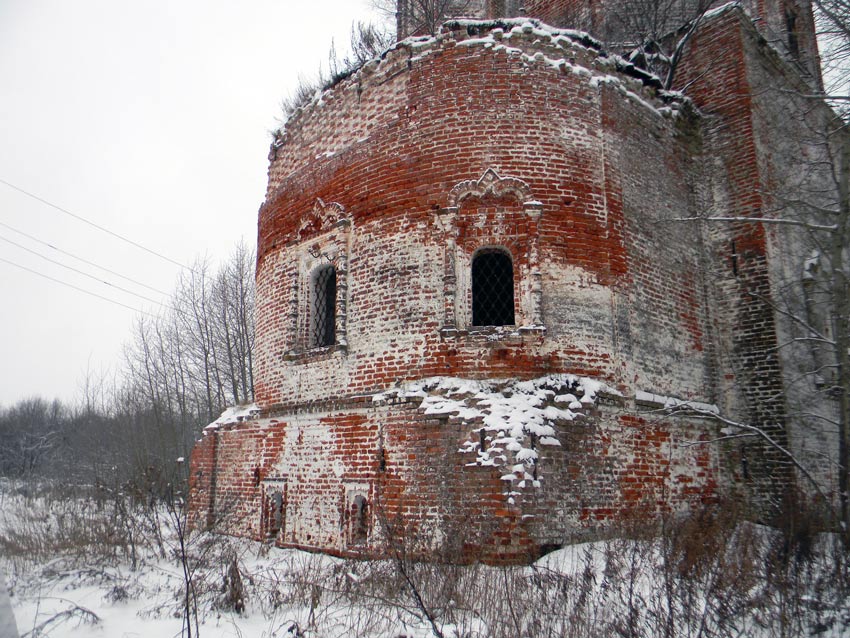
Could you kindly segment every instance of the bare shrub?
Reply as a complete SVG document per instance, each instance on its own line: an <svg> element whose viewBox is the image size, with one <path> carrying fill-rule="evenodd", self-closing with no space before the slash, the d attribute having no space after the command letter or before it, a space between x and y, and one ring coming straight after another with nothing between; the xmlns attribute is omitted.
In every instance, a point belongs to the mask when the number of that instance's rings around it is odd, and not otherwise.
<svg viewBox="0 0 850 638"><path fill-rule="evenodd" d="M71 604L65 609L53 615L34 626L32 630L23 634L21 638L36 638L44 636L48 636L50 631L67 622L75 621L79 623L94 625L99 624L101 620L99 616L90 610L75 604Z"/></svg>
<svg viewBox="0 0 850 638"><path fill-rule="evenodd" d="M280 102L285 121L300 108L304 107L316 97L317 93L330 88L354 73L367 62L382 55L395 41L393 34L387 30L371 24L358 21L352 24L348 52L340 57L333 43L328 55L328 73L320 68L313 77L299 75L295 89Z"/></svg>
<svg viewBox="0 0 850 638"><path fill-rule="evenodd" d="M237 557L234 553L223 578L223 596L221 604L221 608L241 613L245 611L245 593Z"/></svg>
<svg viewBox="0 0 850 638"><path fill-rule="evenodd" d="M76 564L92 566L123 558L131 558L135 541L128 533L131 528L135 534L143 534L150 529L150 521L145 521L137 509L128 507L123 497L104 500L88 495L72 499L42 489L37 496L21 495L14 498L6 498L0 518L0 552L15 565L20 566L22 561L48 563L59 557L73 560ZM132 516L132 523L126 520Z"/></svg>
<svg viewBox="0 0 850 638"><path fill-rule="evenodd" d="M619 530L621 536L562 548L527 566L492 567L477 562L460 565L463 545L447 541L423 561L420 549L435 539L397 527L385 560L360 561L276 548L233 537L185 529L181 500L173 502L179 518L159 517L166 559L184 568L163 586L145 592L138 572L131 578L108 565L131 561L123 524L109 528L104 520L119 511L107 502L75 506L48 499L43 491L36 497L4 496L0 540L6 561L18 562L22 572L40 564L36 577L41 584L61 583L65 587L97 583L111 602L146 597L153 600L145 615L183 617L195 636L206 618L230 617L234 625L241 614L264 614L271 635L318 636L442 636L446 638L488 638L716 637L752 635L790 636L847 632L850 606L847 553L838 535L822 532L804 502L790 498L774 527L753 524L731 502L709 507L681 516L668 515L660 526L648 527L636 518ZM137 535L139 572L161 551L149 534ZM126 503L131 520L144 520L149 505L128 498ZM110 534L123 541L95 549ZM40 518L52 530L47 534L35 522Z"/></svg>

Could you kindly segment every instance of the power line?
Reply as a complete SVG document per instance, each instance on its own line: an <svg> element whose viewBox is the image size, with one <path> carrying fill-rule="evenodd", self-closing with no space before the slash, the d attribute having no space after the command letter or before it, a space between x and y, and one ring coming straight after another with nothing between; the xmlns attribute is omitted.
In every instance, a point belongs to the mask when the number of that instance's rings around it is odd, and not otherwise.
<svg viewBox="0 0 850 638"><path fill-rule="evenodd" d="M158 252L151 249L95 223L81 216L71 212L53 203L11 183L1 178L0 183L1 183L27 196L91 226L99 230L151 254L182 268L188 269L188 267Z"/></svg>
<svg viewBox="0 0 850 638"><path fill-rule="evenodd" d="M42 244L62 254L77 260L90 266L94 267L139 286L163 295L168 295L168 293L124 275L86 259L73 254L16 228L0 221L0 226L4 227L35 242Z"/></svg>
<svg viewBox="0 0 850 638"><path fill-rule="evenodd" d="M29 272L36 275L60 284L71 288L78 291L114 304L157 319L156 315L122 303L101 295L89 291L71 284L49 276L11 261L0 257L0 262L4 262L8 264Z"/></svg>
<svg viewBox="0 0 850 638"><path fill-rule="evenodd" d="M4 237L0 236L0 240L4 241L41 258L49 262L72 271L120 291L137 297L146 301L156 304L160 304L160 301L151 298L132 291L80 270L52 259L20 244Z"/></svg>
<svg viewBox="0 0 850 638"><path fill-rule="evenodd" d="M121 291L151 302L158 305L162 308L169 310L189 319L195 320L196 316L175 306L165 304L159 301L138 294L97 278L89 274L48 258L5 238L0 237L0 240L6 241L24 249L50 262L66 268ZM69 283L39 272L6 259L0 258L1 261L55 282L79 291L154 318L160 317L151 313L122 303L81 288Z"/></svg>

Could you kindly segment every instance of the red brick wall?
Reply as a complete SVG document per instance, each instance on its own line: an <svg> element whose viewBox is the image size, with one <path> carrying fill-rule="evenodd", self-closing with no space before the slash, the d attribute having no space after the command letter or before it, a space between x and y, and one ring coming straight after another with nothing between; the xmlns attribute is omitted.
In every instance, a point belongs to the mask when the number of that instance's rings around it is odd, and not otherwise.
<svg viewBox="0 0 850 638"><path fill-rule="evenodd" d="M272 149L267 200L260 212L257 312L257 396L264 419L212 430L198 446L192 465L196 521L206 511L230 531L263 539L269 530L268 494L279 493L284 513L278 544L345 554L371 555L401 541L414 550L437 546L460 559L525 560L545 546L588 535L629 515L653 516L716 497L721 476L714 448L686 443L712 436L706 422L640 417L629 398L558 427L559 447L541 449L541 484L508 497L507 467L480 467L459 449L478 435L463 419L425 414L416 398L373 404L370 396L400 382L438 375L473 378L528 378L567 371L603 379L630 398L639 390L710 401L711 363L704 342L708 317L700 274L702 249L690 230L668 220L694 211L691 150L700 133L635 80L615 74L609 62L583 47L528 29L462 44L466 29L422 45L403 46L336 87L292 119ZM470 325L470 261L475 250L490 245L509 250L514 261L516 327L474 329ZM344 341L330 348L306 350L302 336L311 269L330 262L338 269L338 330ZM366 499L368 511L357 513L357 498Z"/></svg>
<svg viewBox="0 0 850 638"><path fill-rule="evenodd" d="M707 230L715 257L709 282L713 289L718 353L728 403L724 407L731 415L737 411L741 418L764 429L780 443L787 444L785 397L773 306L775 293L770 279L767 229L762 223L713 224ZM723 195L716 199L713 208L718 216L741 217L761 217L769 214L764 195L766 188L761 171L764 164L754 131L754 120L758 115L748 70L755 59L746 51L748 25L741 11L731 10L712 20L695 36L678 80L689 92L700 109L713 117L707 120L706 139L717 159L713 168L706 168L706 178L722 185ZM789 469L776 450L757 447L759 451L749 453L750 465L747 472L765 479L764 484L780 490Z"/></svg>
<svg viewBox="0 0 850 638"><path fill-rule="evenodd" d="M586 537L624 518L647 523L657 515L717 499L719 472L715 447L687 444L710 436L705 422L628 416L619 405L591 410L586 417L556 427L562 446L541 448L540 486L519 488L503 479L511 467L481 467L469 462L476 457L459 451L465 441L477 438L476 426L456 418L427 416L414 398L375 404L362 400L319 406L296 415L227 426L208 433L195 453L201 455L213 445L219 447L218 484L214 499L215 517L226 531L263 540L261 497L265 481L283 481L287 485L282 530L274 541L281 546L316 549L340 555L381 556L394 548L413 553L439 551L448 560L527 561L544 547ZM368 502L365 539L353 536L352 494L362 494ZM198 485L200 466L194 465L193 479ZM196 517L208 511L196 505ZM511 503L506 492L517 489Z"/></svg>
<svg viewBox="0 0 850 638"><path fill-rule="evenodd" d="M704 443L717 435L710 421L656 415L634 402L640 391L719 403L726 413L762 426L783 444L786 440L780 332L771 301L779 283L779 256L790 244L756 224L700 225L678 221L712 212L733 216L760 216L771 202L764 194L788 176L789 156L773 123L782 117L756 85L787 74L788 68L760 42L737 9L715 15L695 37L678 77L703 115L680 103L666 104L636 80L617 74L608 57L530 27L508 33L459 30L428 41L408 42L341 83L293 117L272 148L267 197L259 219L256 392L263 419L211 430L197 447L191 464L193 516L198 524L215 520L230 531L261 539L270 533L270 494L279 497L281 523L277 544L354 555L378 555L399 542L412 551L441 547L450 559L526 560L542 547L581 537L629 517L645 519L715 499L729 476L744 480L742 466L720 469L721 449ZM460 450L476 436L474 423L424 412L416 398L372 401L372 396L400 382L428 377L529 378L567 371L603 380L622 394L590 409L586 418L557 424L558 447L540 448L541 485L510 495L509 466L481 467ZM499 246L513 256L516 326L480 329L470 326L470 263L476 249ZM310 271L330 262L337 268L337 345L316 349L306 348ZM772 450L760 449L749 470L781 487L788 477Z"/></svg>
<svg viewBox="0 0 850 638"><path fill-rule="evenodd" d="M260 213L257 401L266 408L380 390L397 381L435 375L531 377L562 370L604 377L615 384L694 398L706 397L708 363L702 345L705 303L695 274L700 266L697 247L687 245L688 232L674 225L657 234L653 223L694 207L686 179L689 163L675 119L661 113L664 105L633 79L611 77L609 66L579 45L542 43L534 32L503 38L516 53L480 44L456 45L449 36L418 50L398 49L375 69L341 84L290 123L273 154L268 198ZM311 256L329 247L344 252L347 266L346 349L312 353L294 352L299 330L297 293ZM545 330L493 331L488 335L468 331L468 262L476 248L491 245L508 247L515 262L518 325L530 328L541 322ZM457 183L479 179L489 170L524 183L522 194L508 190L495 199L469 195L454 209L449 197ZM313 209L317 198L339 204L350 225L343 240L339 229L300 231L306 212ZM567 60L558 69L546 60ZM530 210L524 197L537 202Z"/></svg>
<svg viewBox="0 0 850 638"><path fill-rule="evenodd" d="M798 65L788 63L759 36L742 12L733 9L715 17L695 37L678 79L706 117L704 127L706 142L716 159L703 167L704 182L713 184L711 211L718 216L811 218L812 211L799 202L814 201L831 190L827 174L814 167L830 164L822 133L834 116L824 104L800 97L810 92L810 78L800 74ZM758 223L712 224L706 228L707 245L711 252L709 285L712 289L718 367L723 373L719 380L724 412L760 426L793 451L798 459L807 457L827 487L833 479L818 454L830 456L835 447L823 429L798 417L788 419L787 413L814 410L825 416L832 408L827 401L811 400L817 391L808 372L817 367L810 350L792 345L800 329L788 316L803 317L801 279L803 265L814 247L806 233L797 228ZM750 475L767 475L768 495L783 490L790 471L785 458L772 449L746 450Z"/></svg>

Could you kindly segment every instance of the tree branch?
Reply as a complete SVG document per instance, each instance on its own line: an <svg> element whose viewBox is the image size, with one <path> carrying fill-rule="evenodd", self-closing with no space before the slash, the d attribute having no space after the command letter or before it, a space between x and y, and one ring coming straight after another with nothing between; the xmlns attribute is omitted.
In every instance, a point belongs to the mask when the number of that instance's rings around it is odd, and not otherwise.
<svg viewBox="0 0 850 638"><path fill-rule="evenodd" d="M772 448L777 451L790 461L792 465L800 471L822 499L831 513L838 521L840 518L831 501L823 491L820 485L808 469L797 459L795 455L774 439L760 427L735 421L715 413L691 407L690 411L704 416L708 418L713 418L731 427L740 429L750 433L754 436L760 438Z"/></svg>
<svg viewBox="0 0 850 638"><path fill-rule="evenodd" d="M746 217L742 216L728 217L683 217L660 221L685 222L703 221L722 222L735 222L762 223L783 224L804 227L813 230L817 230L833 232L838 230L838 226L834 224L827 225L782 218Z"/></svg>

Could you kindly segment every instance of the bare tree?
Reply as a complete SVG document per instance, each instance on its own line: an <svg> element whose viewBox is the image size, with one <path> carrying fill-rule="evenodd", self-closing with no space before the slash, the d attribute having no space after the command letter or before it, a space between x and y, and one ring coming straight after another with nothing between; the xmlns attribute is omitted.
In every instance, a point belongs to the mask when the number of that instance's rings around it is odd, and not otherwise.
<svg viewBox="0 0 850 638"><path fill-rule="evenodd" d="M593 34L603 39L607 47L628 57L631 62L660 78L664 89L671 90L686 45L701 25L703 17L712 4L714 0L627 0L617 4L615 9L607 13L604 24L595 25L599 32Z"/></svg>
<svg viewBox="0 0 850 638"><path fill-rule="evenodd" d="M795 468L804 481L817 484L814 492L824 494L827 509L832 509L834 497L838 503L836 517L850 547L850 351L850 167L850 132L847 120L830 108L824 96L810 93L801 80L795 89L763 80L752 88L757 100L769 105L772 118L789 123L784 129L775 128L762 138L765 179L758 194L762 205L757 215L729 213L722 210L707 210L704 216L687 220L705 222L721 232L717 235L726 246L738 230L758 227L767 239L769 294L749 291L743 302L767 306L775 321L776 341L762 356L778 356L782 377L781 389L769 400L783 405L787 428L778 439L765 424L738 423L728 431L731 437L755 437ZM708 280L717 281L725 275L712 273ZM723 414L722 421L729 426L734 420Z"/></svg>
<svg viewBox="0 0 850 638"><path fill-rule="evenodd" d="M815 12L815 23L820 50L820 55L825 85L825 92L836 108L847 118L850 113L850 0L814 0Z"/></svg>
<svg viewBox="0 0 850 638"><path fill-rule="evenodd" d="M394 34L389 30L378 25L357 21L352 24L350 33L349 52L340 58L333 45L329 55L329 67L332 77L345 76L358 69L367 62L378 57L394 44L395 40Z"/></svg>
<svg viewBox="0 0 850 638"><path fill-rule="evenodd" d="M765 205L762 217L714 222L761 224L770 235L780 267L773 270L773 298L764 301L772 306L779 329L777 346L783 359L785 400L789 422L796 431L795 453L799 452L818 435L825 441L838 441L837 457L829 445L798 460L823 481L836 475L840 522L845 542L850 547L850 172L850 128L847 111L835 111L828 104L846 104L846 96L812 93L802 81L795 90L784 86L754 86L755 91L765 96L790 125L786 130L775 130L767 142L769 155L787 158L785 166L771 166L772 179L762 194ZM847 0L815 0L820 22L829 21L834 39L830 55L833 63L846 66L850 58L850 17Z"/></svg>
<svg viewBox="0 0 850 638"><path fill-rule="evenodd" d="M6 410L0 410L0 473L7 476L29 477L42 471L47 461L59 446L63 432L68 425L67 410L57 399L51 402L39 397L31 397L20 401Z"/></svg>
<svg viewBox="0 0 850 638"><path fill-rule="evenodd" d="M481 1L470 0L373 0L373 7L381 14L387 18L395 18L398 39L413 35L433 35L437 33L442 23L449 18L461 16L475 9L480 9Z"/></svg>
<svg viewBox="0 0 850 638"><path fill-rule="evenodd" d="M122 406L117 410L119 421L132 424L130 436L136 466L140 472L162 467L162 480L171 480L170 474L179 470L176 459L187 456L201 429L217 417L226 406L253 401L254 293L254 255L246 246L240 244L229 259L215 271L206 261L200 261L180 278L169 307L157 318L140 317L135 324L132 339L125 348L125 382L115 401Z"/></svg>
<svg viewBox="0 0 850 638"><path fill-rule="evenodd" d="M348 52L340 56L333 40L328 55L328 73L320 67L312 77L299 75L298 83L294 91L281 101L284 123L293 112L309 103L316 96L316 91L328 88L349 76L370 60L380 56L396 41L390 29L383 26L357 21L352 24Z"/></svg>
<svg viewBox="0 0 850 638"><path fill-rule="evenodd" d="M850 547L850 131L846 122L842 121L834 134L837 142L829 146L832 152L831 176L836 188L837 200L827 214L834 220L834 228L823 239L823 253L818 253L823 270L823 277L818 281L828 302L826 314L826 329L822 336L815 326L811 331L829 354L824 366L835 365L835 372L829 376L835 380L827 383L829 393L835 398L837 409L836 417L839 435L839 495L845 542Z"/></svg>
<svg viewBox="0 0 850 638"><path fill-rule="evenodd" d="M785 405L790 426L798 441L792 446L772 437L761 425L741 424L735 436L756 437L797 469L804 480L820 482L816 491L822 491L822 482L836 475L840 521L850 546L850 327L850 131L848 125L850 74L850 2L846 0L813 0L826 78L826 94L808 88L804 78L797 84L753 86L754 93L768 97L789 126L787 131L776 128L761 141L769 146L766 156L786 158L784 163L760 169L771 171L770 188L759 194L766 205L756 217L708 211L698 219L732 230L752 225L761 226L768 237L776 264L771 271L771 297L751 300L771 307L777 322L779 355L783 362L783 395L772 399ZM608 47L626 53L633 63L661 77L663 88L672 89L683 53L711 5L711 0L627 0L606 14L604 25L588 23L606 42ZM829 449L798 458L801 447L814 446L807 436L830 432L837 435L838 455L830 458ZM808 85L819 84L809 78ZM832 111L827 104L840 107Z"/></svg>

